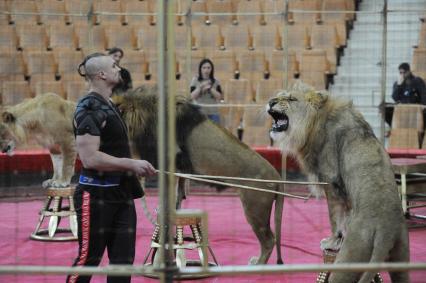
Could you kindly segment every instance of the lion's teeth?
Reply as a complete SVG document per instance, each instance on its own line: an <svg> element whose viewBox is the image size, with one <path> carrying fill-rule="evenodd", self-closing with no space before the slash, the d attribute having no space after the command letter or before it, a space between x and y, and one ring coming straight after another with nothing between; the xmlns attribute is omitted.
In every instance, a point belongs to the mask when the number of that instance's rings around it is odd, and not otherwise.
<svg viewBox="0 0 426 283"><path fill-rule="evenodd" d="M288 123L288 120L278 120L277 123L278 126L285 125Z"/></svg>

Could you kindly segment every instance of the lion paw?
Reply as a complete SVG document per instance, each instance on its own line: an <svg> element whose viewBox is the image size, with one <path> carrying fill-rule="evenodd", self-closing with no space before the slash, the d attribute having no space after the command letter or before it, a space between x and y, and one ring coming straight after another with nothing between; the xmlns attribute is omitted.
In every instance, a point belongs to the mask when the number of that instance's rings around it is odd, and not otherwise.
<svg viewBox="0 0 426 283"><path fill-rule="evenodd" d="M320 244L321 250L332 250L336 251L340 250L341 247L343 242L343 238L342 237L332 236L331 237L325 238L321 240Z"/></svg>
<svg viewBox="0 0 426 283"><path fill-rule="evenodd" d="M258 262L259 258L255 256L251 257L248 264L251 265L256 265Z"/></svg>
<svg viewBox="0 0 426 283"><path fill-rule="evenodd" d="M50 179L46 180L42 182L42 186L43 188L47 188L52 187L52 185L54 181L53 179Z"/></svg>
<svg viewBox="0 0 426 283"><path fill-rule="evenodd" d="M47 179L49 180L45 180L42 184L42 187L45 188L51 188L49 187L56 188L64 188L69 186L69 184L68 182L60 181L52 179Z"/></svg>

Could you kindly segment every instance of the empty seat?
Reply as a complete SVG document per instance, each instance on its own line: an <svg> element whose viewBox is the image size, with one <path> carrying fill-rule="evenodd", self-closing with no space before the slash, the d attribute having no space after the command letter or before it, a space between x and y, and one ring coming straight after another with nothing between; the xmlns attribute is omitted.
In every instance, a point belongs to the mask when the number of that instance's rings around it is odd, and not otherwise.
<svg viewBox="0 0 426 283"><path fill-rule="evenodd" d="M309 35L307 26L303 24L295 24L292 25L279 26L279 33L281 36L283 43L290 52L295 52L297 56L304 50L309 48Z"/></svg>
<svg viewBox="0 0 426 283"><path fill-rule="evenodd" d="M120 60L120 65L127 69L130 73L133 81L142 81L145 77L146 73L148 72L147 68L148 68L146 59L145 58L145 53L141 51L133 51L127 50L129 51L125 51L125 55L121 61Z"/></svg>
<svg viewBox="0 0 426 283"><path fill-rule="evenodd" d="M257 104L265 104L273 97L277 94L279 90L283 89L283 81L280 79L270 79L266 80L264 79L258 81L255 88L256 94L255 99Z"/></svg>
<svg viewBox="0 0 426 283"><path fill-rule="evenodd" d="M106 38L104 28L105 27L100 25L96 26L89 25L84 22L79 22L75 24L75 30L77 35L78 41L78 47L86 53L97 52L101 52L106 50Z"/></svg>
<svg viewBox="0 0 426 283"><path fill-rule="evenodd" d="M123 3L123 11L125 14L123 19L124 23L132 25L132 24L141 25L150 25L154 24L154 17L151 13L156 11L150 11L149 1L128 1ZM135 15L140 14L142 15Z"/></svg>
<svg viewBox="0 0 426 283"><path fill-rule="evenodd" d="M137 37L137 49L148 51L150 50L154 52L157 48L157 32L156 28L148 27L144 26L140 26L134 29Z"/></svg>
<svg viewBox="0 0 426 283"><path fill-rule="evenodd" d="M63 24L68 21L68 19L66 15L66 11L65 2L67 1L47 0L41 0L38 4L38 9L40 13L40 20L41 22L46 24L47 23L51 24L55 22L59 24Z"/></svg>
<svg viewBox="0 0 426 283"><path fill-rule="evenodd" d="M117 22L122 23L123 19L123 16L119 14L122 13L121 5L121 1L101 0L95 0L94 3L93 8L93 12L95 16L95 23L98 24L102 23L103 24L109 22Z"/></svg>
<svg viewBox="0 0 426 283"><path fill-rule="evenodd" d="M412 69L416 72L426 72L426 48L418 48L414 50L413 54Z"/></svg>
<svg viewBox="0 0 426 283"><path fill-rule="evenodd" d="M418 47L423 49L426 48L426 22L423 22L421 25L419 36L419 38Z"/></svg>
<svg viewBox="0 0 426 283"><path fill-rule="evenodd" d="M330 73L330 69L328 61L327 62L326 52L322 50L311 50L302 52L300 63L299 65L300 79L305 82L311 85L318 90L322 90L326 88L326 75Z"/></svg>
<svg viewBox="0 0 426 283"><path fill-rule="evenodd" d="M10 8L11 11L10 20L13 23L25 23L32 24L39 23L40 19L38 14L39 12L35 1L11 1Z"/></svg>
<svg viewBox="0 0 426 283"><path fill-rule="evenodd" d="M226 49L238 48L241 49L250 49L252 45L250 38L248 26L244 25L232 25L228 26L223 26L222 29L222 34L224 38L224 45Z"/></svg>
<svg viewBox="0 0 426 283"><path fill-rule="evenodd" d="M330 62L330 68L332 73L336 73L337 57L337 49L340 47L336 28L334 25L312 25L311 38L310 46L315 49L322 49L326 51L328 61Z"/></svg>
<svg viewBox="0 0 426 283"><path fill-rule="evenodd" d="M32 97L32 93L29 85L27 81L5 81L7 82L3 82L1 91L2 95L2 105L8 106L9 105L15 105L23 101L24 99Z"/></svg>
<svg viewBox="0 0 426 283"><path fill-rule="evenodd" d="M91 7L91 1L71 0L66 0L65 3L66 12L68 13L68 21L72 23L87 23L89 19L89 17L88 17Z"/></svg>
<svg viewBox="0 0 426 283"><path fill-rule="evenodd" d="M83 58L83 54L79 51L67 50L69 51L62 51L60 55L56 57L57 64L58 68L58 72L61 76L62 75L66 73L76 73L78 65L82 62Z"/></svg>
<svg viewBox="0 0 426 283"><path fill-rule="evenodd" d="M207 14L207 6L205 1L201 0L202 1L192 1L191 5L191 9L190 20L192 25L203 24L210 23L209 18Z"/></svg>
<svg viewBox="0 0 426 283"><path fill-rule="evenodd" d="M264 19L267 25L280 25L284 24L284 14L286 10L286 0L264 0L263 5L263 11L265 12Z"/></svg>
<svg viewBox="0 0 426 283"><path fill-rule="evenodd" d="M388 148L408 149L412 148L413 149L418 149L419 147L419 138L417 129L413 128L395 128L391 130L391 131L389 139L389 143Z"/></svg>
<svg viewBox="0 0 426 283"><path fill-rule="evenodd" d="M419 133L423 133L424 129L423 113L423 109L421 105L415 104L397 104L394 109L392 121L392 128L416 128Z"/></svg>
<svg viewBox="0 0 426 283"><path fill-rule="evenodd" d="M62 81L38 81L35 86L35 96L40 95L48 92L57 94L62 97L66 99L66 96L64 88Z"/></svg>
<svg viewBox="0 0 426 283"><path fill-rule="evenodd" d="M321 9L320 0L289 0L288 7L289 11L288 15L288 19L289 23L308 23L308 24L321 21L321 16L319 12ZM313 11L319 11L317 12L311 12Z"/></svg>
<svg viewBox="0 0 426 283"><path fill-rule="evenodd" d="M0 0L0 11L4 11L6 13L0 13L0 25L6 26L5 25L9 24L10 20L10 1L8 0ZM0 37L1 39L1 35Z"/></svg>
<svg viewBox="0 0 426 283"><path fill-rule="evenodd" d="M238 63L238 70L240 74L240 77L249 79L251 81L255 81L263 78L267 78L269 75L268 64L266 60L264 52L260 51L243 51L238 53L237 57Z"/></svg>
<svg viewBox="0 0 426 283"><path fill-rule="evenodd" d="M262 13L261 1L259 0L252 0L248 1L246 0L242 0L238 2L236 13L237 11L237 20L238 24L247 24L262 25L266 23L264 17Z"/></svg>
<svg viewBox="0 0 426 283"><path fill-rule="evenodd" d="M174 32L175 38L174 36L175 42L175 47L177 51L190 51L195 45L195 37L189 32L192 31L188 27L187 25L177 25L179 26L175 26Z"/></svg>
<svg viewBox="0 0 426 283"><path fill-rule="evenodd" d="M215 76L221 80L222 81L228 80L229 79L234 78L237 71L237 62L235 54L233 51L227 51L217 51L210 54L211 59L215 67Z"/></svg>
<svg viewBox="0 0 426 283"><path fill-rule="evenodd" d="M123 49L136 49L136 37L134 33L134 29L132 27L128 26L117 25L117 24L112 25L108 24L110 25L105 26L106 45L107 49L114 47L119 47Z"/></svg>
<svg viewBox="0 0 426 283"><path fill-rule="evenodd" d="M269 63L269 70L272 77L286 79L293 79L295 75L299 73L298 61L297 61L295 52L278 51L274 51L268 54L268 59Z"/></svg>
<svg viewBox="0 0 426 283"><path fill-rule="evenodd" d="M219 111L221 118L221 125L225 128L235 136L238 136L237 128L238 130L239 126L242 130L242 118L244 111L244 107L240 107L221 105L221 107L219 107Z"/></svg>
<svg viewBox="0 0 426 283"><path fill-rule="evenodd" d="M194 26L193 29L193 34L195 42L195 46L194 47L198 49L199 48L206 50L218 49L221 47L222 43L222 38L220 33L219 26L215 25L211 25L207 26L206 25L203 25L199 26Z"/></svg>
<svg viewBox="0 0 426 283"><path fill-rule="evenodd" d="M48 45L48 39L46 31L44 26L31 25L27 24L23 24L16 27L17 32L19 40L19 48L26 51L37 50L39 51L46 50Z"/></svg>
<svg viewBox="0 0 426 283"><path fill-rule="evenodd" d="M251 28L252 32L253 42L253 48L257 50L261 50L268 51L272 49L281 50L283 47L280 34L277 26L273 25L268 25L266 26L255 26Z"/></svg>
<svg viewBox="0 0 426 283"><path fill-rule="evenodd" d="M77 101L82 97L87 94L88 88L87 82L86 82L82 79L78 80L65 83L65 88L67 96L67 100L73 101Z"/></svg>
<svg viewBox="0 0 426 283"><path fill-rule="evenodd" d="M253 94L251 89L249 80L245 79L240 79L238 80L234 79L230 79L226 81L225 88L224 97L225 95L225 102L229 104L245 104L253 102Z"/></svg>
<svg viewBox="0 0 426 283"><path fill-rule="evenodd" d="M6 26L1 26L0 31L0 51L13 51L17 49L18 43L18 37L15 30L15 27L11 25L4 25Z"/></svg>
<svg viewBox="0 0 426 283"><path fill-rule="evenodd" d="M234 12L234 8L231 1L227 0L210 0L212 1L207 1L208 21L211 23L221 25L229 25L236 22L236 17Z"/></svg>
<svg viewBox="0 0 426 283"><path fill-rule="evenodd" d="M259 106L249 107L245 107L243 116L242 120L243 130L244 128L243 137L243 142L250 145L265 145L269 146L271 142L270 140L269 133L271 127L272 121L270 116L266 113L264 104Z"/></svg>
<svg viewBox="0 0 426 283"><path fill-rule="evenodd" d="M25 54L25 59L27 63L27 73L30 77L31 76L39 74L50 74L55 75L57 71L55 60L52 52L30 52Z"/></svg>
<svg viewBox="0 0 426 283"><path fill-rule="evenodd" d="M23 58L22 53L18 52L11 53L0 53L0 83L9 80L24 80L26 72L26 67Z"/></svg>
<svg viewBox="0 0 426 283"><path fill-rule="evenodd" d="M48 48L55 51L72 50L76 50L78 43L77 37L74 30L74 26L70 25L59 24L55 25L49 25L48 31L49 37L49 41Z"/></svg>
<svg viewBox="0 0 426 283"><path fill-rule="evenodd" d="M347 1L337 0L323 0L322 5L322 10L327 11L336 11L336 13L330 13L332 12L324 13L322 15L322 21L327 22L335 22L348 21L353 20L355 14L348 11L354 11L354 5L352 0L352 4L350 4L351 0Z"/></svg>

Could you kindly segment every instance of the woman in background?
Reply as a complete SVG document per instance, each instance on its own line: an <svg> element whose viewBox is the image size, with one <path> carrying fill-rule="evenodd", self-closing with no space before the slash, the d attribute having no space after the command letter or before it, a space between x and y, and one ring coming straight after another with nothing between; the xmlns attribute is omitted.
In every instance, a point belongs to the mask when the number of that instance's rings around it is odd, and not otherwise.
<svg viewBox="0 0 426 283"><path fill-rule="evenodd" d="M218 80L214 76L214 66L211 60L206 58L200 61L198 69L198 75L193 78L190 85L191 97L194 102L201 104L217 104L223 100L223 94L221 86ZM217 107L204 107L203 110L204 112L210 119L218 124L220 123L220 116Z"/></svg>

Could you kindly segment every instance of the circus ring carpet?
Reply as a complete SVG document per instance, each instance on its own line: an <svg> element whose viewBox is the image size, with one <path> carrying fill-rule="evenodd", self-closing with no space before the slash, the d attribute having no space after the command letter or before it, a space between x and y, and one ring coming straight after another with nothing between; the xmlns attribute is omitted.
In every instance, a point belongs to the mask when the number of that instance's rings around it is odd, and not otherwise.
<svg viewBox="0 0 426 283"><path fill-rule="evenodd" d="M2 218L0 225L0 265L53 265L70 266L77 253L77 242L43 242L30 240L29 236L33 231L38 218L38 212L42 205L43 199L39 197L33 198L21 198L16 199L12 198L0 198L0 211ZM209 241L220 265L246 265L250 257L259 253L259 246L253 232L245 219L239 198L234 194L227 192L217 193L210 190L208 194L192 194L183 204L183 208L195 208L207 211L209 224ZM327 206L325 199L312 199L307 202L286 198L284 206L282 234L282 249L285 264L322 263L322 255L318 244L322 238L329 236L329 226ZM199 282L315 282L316 273L289 273L285 274L227 277L214 277L195 281ZM136 264L141 264L148 251L153 228L142 211L140 201L136 200L138 219ZM426 262L426 228L410 229L410 250L412 262ZM65 282L65 276L27 275L0 275L0 282L41 283ZM157 204L158 200L155 190L150 190L147 196L149 210L153 212ZM426 271L411 272L411 280L415 283L425 282ZM140 277L133 277L132 282L158 282L157 280ZM95 276L91 281L96 283L105 282L105 278L101 276ZM275 250L268 264L274 264L276 259ZM385 282L390 282L387 273L382 273ZM188 253L188 257L196 258L196 254ZM106 254L101 265L107 264ZM426 214L426 209L417 213Z"/></svg>

